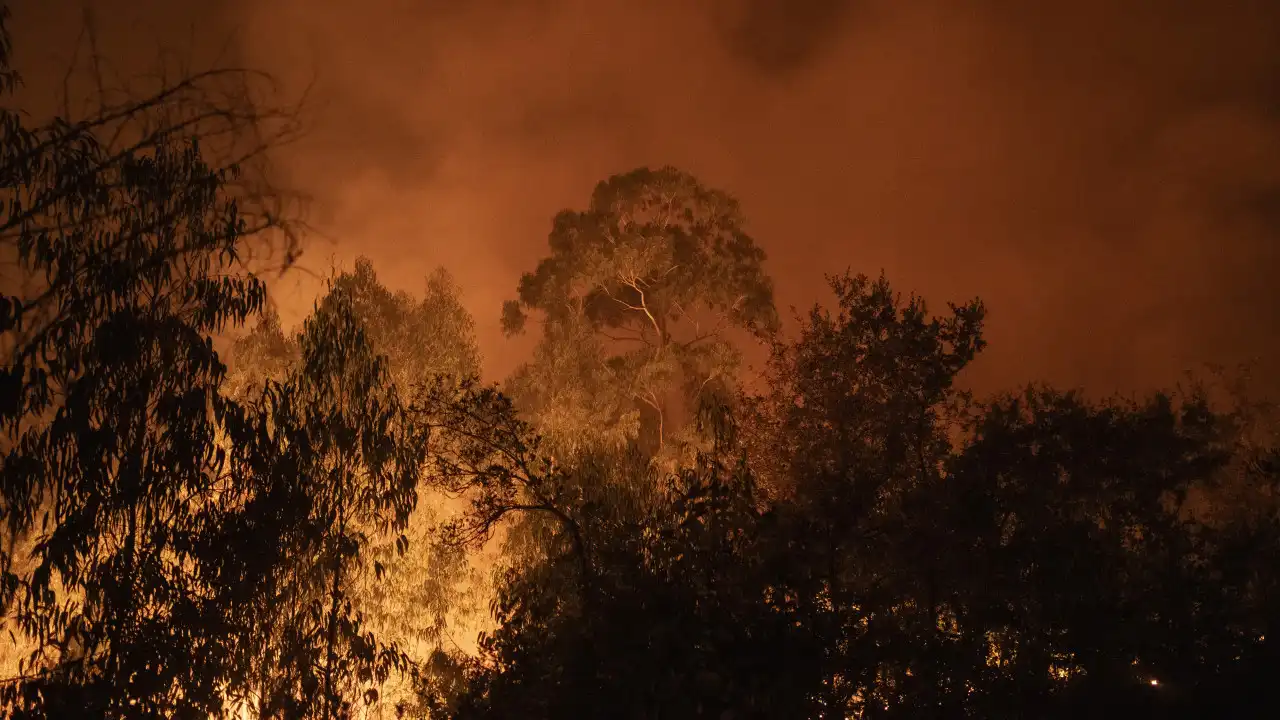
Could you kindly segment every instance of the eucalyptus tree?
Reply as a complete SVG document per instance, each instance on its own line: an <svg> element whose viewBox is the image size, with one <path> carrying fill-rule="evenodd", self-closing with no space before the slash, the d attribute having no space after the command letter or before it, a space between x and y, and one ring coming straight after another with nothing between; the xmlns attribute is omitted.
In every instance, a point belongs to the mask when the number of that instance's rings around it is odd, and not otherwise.
<svg viewBox="0 0 1280 720"><path fill-rule="evenodd" d="M598 183L585 210L564 210L555 216L549 238L550 254L520 280L517 298L504 304L503 323L507 333L521 333L531 312L541 317L544 331L534 361L518 370L508 386L521 407L552 442L569 450L639 439L644 446L659 452L685 428L700 400L729 393L741 355L737 334L763 336L777 327L771 283L763 268L764 253L747 232L739 204L728 193L707 187L686 172L666 167L658 169L640 168Z"/></svg>
<svg viewBox="0 0 1280 720"><path fill-rule="evenodd" d="M263 312L256 326L233 344L227 392L241 398L255 398L282 386L301 391L317 382L306 368L307 346L318 343L307 328L322 327L339 319L359 325L361 342L381 364L383 379L406 402L426 391L445 390L469 383L480 371L480 355L474 338L473 321L461 302L460 290L442 267L428 276L422 296L390 290L380 281L370 261L360 257L351 271L335 273L301 332L286 332L274 311ZM348 532L360 532L359 553L347 559L335 588L363 618L364 626L381 641L396 645L400 654L378 677L379 705L387 707L405 698L414 663L424 663L445 640L447 631L477 620L484 579L461 547L438 542L436 527L448 517L455 502L435 490L430 467L423 467L414 488L416 501L400 528L374 521L372 516L356 514L350 518ZM305 583L294 589L296 603L330 594L336 590ZM285 674L271 670L271 664L288 660L283 654L260 664L262 684L278 681ZM313 572L310 554L296 554L299 572ZM347 399L356 407L367 399L357 393ZM336 404L324 412L343 411ZM440 439L432 450L442 451Z"/></svg>
<svg viewBox="0 0 1280 720"><path fill-rule="evenodd" d="M254 164L266 149L293 131L291 108L261 105L264 76L240 70L214 70L164 79L151 88L99 89L88 115L37 121L17 109L0 109L0 248L6 262L5 293L0 302L5 365L0 377L0 423L5 445L0 480L0 608L22 655L18 674L0 682L0 705L7 716L206 717L224 712L236 685L246 640L256 619L245 613L273 570L274 504L263 472L276 452L261 434L260 412L228 400L219 391L226 369L213 348L212 336L256 313L265 299L265 285L246 268L253 254L273 245L289 263L296 255L295 235L280 247L271 231L289 228L278 196ZM21 81L9 65L9 35L0 28L0 76L6 95Z"/></svg>
<svg viewBox="0 0 1280 720"><path fill-rule="evenodd" d="M284 483L289 522L278 524L283 559L257 599L259 623L255 627L248 698L258 717L345 718L379 699L379 689L394 671L406 668L411 660L397 643L373 631L366 619L356 577L367 572L382 580L387 568L371 551L380 537L392 536L398 557L409 551L406 532L428 458L429 428L414 421L390 376L387 359L376 352L357 309L357 295L337 282L299 334L299 361L283 382L267 381L261 399L279 454L268 469L268 486Z"/></svg>

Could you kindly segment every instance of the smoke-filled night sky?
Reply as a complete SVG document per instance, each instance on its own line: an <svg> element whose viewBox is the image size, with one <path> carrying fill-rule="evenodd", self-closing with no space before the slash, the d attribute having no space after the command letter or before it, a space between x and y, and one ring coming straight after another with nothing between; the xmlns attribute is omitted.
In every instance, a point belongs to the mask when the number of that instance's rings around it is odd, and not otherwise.
<svg viewBox="0 0 1280 720"><path fill-rule="evenodd" d="M492 377L506 375L529 346L500 337L499 306L543 253L551 216L562 207L584 205L595 181L639 165L675 164L738 196L769 261L781 309L825 299L823 273L885 270L898 288L920 291L936 304L980 295L990 307L989 350L969 378L980 389L1039 379L1106 392L1168 384L1202 362L1276 364L1280 318L1280 78L1280 3L1077 0L468 0L205 0L100 0L93 3L101 48L121 68L153 59L158 45L190 50L198 65L230 41L233 59L271 71L296 90L314 78L312 133L277 158L293 185L315 195L314 223L331 239L314 239L305 262L315 270L365 253L390 286L415 290L434 265L446 265L463 285ZM57 75L72 52L83 2L13 2L18 64L32 82ZM314 284L302 280L279 287L287 318L309 307Z"/></svg>

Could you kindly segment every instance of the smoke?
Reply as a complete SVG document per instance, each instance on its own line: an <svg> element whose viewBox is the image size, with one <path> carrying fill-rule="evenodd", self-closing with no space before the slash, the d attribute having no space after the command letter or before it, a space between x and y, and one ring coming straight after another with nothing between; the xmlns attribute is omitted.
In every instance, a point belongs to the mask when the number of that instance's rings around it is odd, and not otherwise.
<svg viewBox="0 0 1280 720"><path fill-rule="evenodd" d="M921 291L935 305L980 295L991 310L988 351L969 378L981 390L1035 379L1108 391L1165 385L1201 362L1235 363L1255 356L1274 369L1280 320L1280 245L1280 57L1271 46L1280 33L1280 7L1270 2L1015 1L691 0L360 0L232 0L216 10L191 2L209 36L233 31L244 58L298 87L311 80L321 108L313 136L279 158L295 183L316 194L319 224L330 238L310 248L314 268L368 254L389 285L416 290L432 267L442 263L457 275L476 319L489 373L500 378L528 348L500 338L499 308L543 252L550 218L561 207L583 205L595 181L640 164L676 164L739 196L769 260L782 307L824 300L823 272L885 270L899 289ZM305 311L315 287L301 280L280 297Z"/></svg>

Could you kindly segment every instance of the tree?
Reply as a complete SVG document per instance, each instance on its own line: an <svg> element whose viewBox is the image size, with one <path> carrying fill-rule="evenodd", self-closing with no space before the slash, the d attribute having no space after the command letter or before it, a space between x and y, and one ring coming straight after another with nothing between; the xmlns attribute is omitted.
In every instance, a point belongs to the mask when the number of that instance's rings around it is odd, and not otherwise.
<svg viewBox="0 0 1280 720"><path fill-rule="evenodd" d="M566 471L544 463L548 475L495 486L486 483L471 517L477 529L487 529L507 512L528 511L558 518L550 545L559 549L507 570L498 586L495 607L500 627L483 641L482 664L462 667L463 682L430 688L441 694L423 705L447 710L442 716L465 718L510 717L805 717L812 708L809 695L816 684L808 628L798 627L766 602L771 587L755 545L769 519L758 506L753 481L745 466L735 462L731 434L713 432L705 421L702 429L719 439L713 452L700 454L698 464L662 478L644 457L597 456L591 463L574 466L575 479L548 477ZM604 497L617 505L611 512L595 512ZM552 494L570 486L582 492Z"/></svg>
<svg viewBox="0 0 1280 720"><path fill-rule="evenodd" d="M956 570L943 580L961 618L957 633L973 655L994 658L987 666L968 669L969 704L983 713L1070 717L1125 708L1146 715L1171 709L1174 696L1183 704L1199 678L1213 673L1200 648L1228 649L1236 644L1221 633L1222 605L1211 598L1208 568L1217 563L1207 545L1180 520L1177 512L1189 488L1218 471L1231 455L1223 442L1224 418L1212 412L1202 398L1154 397L1145 402L1088 403L1076 394L1033 388L1020 395L997 398L977 408L968 438L954 458L940 504Z"/></svg>
<svg viewBox="0 0 1280 720"><path fill-rule="evenodd" d="M368 630L350 578L367 571L381 580L387 570L369 551L378 534L395 534L397 555L404 555L410 542L403 533L418 499L418 484L427 460L428 430L410 419L389 376L386 360L375 352L357 312L357 294L338 281L304 328L299 343L302 360L284 384L269 383L265 393L271 423L282 447L281 462L294 480L289 492L302 511L286 536L286 561L278 571L271 592L261 597L264 622L260 627L256 711L259 717L352 717L355 697L372 704L390 672L407 666L408 659L395 643L387 644Z"/></svg>
<svg viewBox="0 0 1280 720"><path fill-rule="evenodd" d="M601 435L602 420L612 426L601 439L639 435L647 446L662 450L704 396L727 393L740 356L728 332L733 329L763 335L777 328L771 283L761 267L765 255L746 232L739 204L724 192L708 188L687 173L668 167L657 169L642 168L609 178L596 186L586 211L560 211L549 236L550 254L520 280L518 299L505 303L502 321L508 333L522 332L530 310L542 314L546 325L536 363L518 370L510 388L540 431L554 432L550 439L574 447L574 435Z"/></svg>
<svg viewBox="0 0 1280 720"><path fill-rule="evenodd" d="M546 325L543 339L535 348L533 361L520 366L507 381L505 389L527 412L556 455L568 461L579 454L624 451L640 432L641 412L636 406L630 388L631 383L620 363L611 362L607 348L586 323L569 321Z"/></svg>
<svg viewBox="0 0 1280 720"><path fill-rule="evenodd" d="M1269 471L1269 464L1280 442L1280 407L1253 387L1251 367L1242 366L1229 374L1223 367L1209 366L1209 378L1193 377L1190 386L1197 396L1203 396L1222 409L1223 421L1229 424L1233 458L1223 472L1190 490L1185 509L1187 518L1215 527L1248 526L1273 522L1280 518L1280 493L1274 483L1276 475Z"/></svg>
<svg viewBox="0 0 1280 720"><path fill-rule="evenodd" d="M812 627L822 628L825 677L822 717L840 717L896 703L903 694L926 699L940 690L929 685L937 674L927 666L942 653L936 626L945 613L936 576L945 563L925 501L941 484L942 465L950 453L949 420L963 396L954 389L954 379L984 345L981 334L984 309L977 300L940 317L930 317L923 299L896 295L883 275L879 280L847 275L829 278L837 305L835 312L815 305L794 342L776 341L767 373L765 394L744 399L746 443L752 463L778 504L779 521L774 568L796 599L793 611ZM914 636L924 640L919 657L906 662L885 656ZM793 556L792 547L806 548L802 558Z"/></svg>
<svg viewBox="0 0 1280 720"><path fill-rule="evenodd" d="M267 294L250 261L283 224L268 185L231 160L256 158L255 124L272 114L245 100L250 73L187 76L139 99L100 103L87 120L38 122L0 109L1 247L14 273L0 297L0 522L0 609L23 654L20 668L0 679L0 711L12 718L347 718L389 710L434 718L539 717L1189 717L1276 714L1272 676L1280 660L1279 449L1256 402L1220 409L1201 391L1098 401L1040 386L976 402L955 385L982 347L983 306L976 301L932 317L921 299L896 295L884 278L831 277L835 306L813 308L793 341L775 336L764 390L730 395L734 333L775 327L768 282L732 201L675 170L641 170L600 184L587 211L559 215L551 250L506 313L513 331L532 310L546 320L537 358L512 381L524 407L473 377L479 362L468 319L446 274L433 274L424 300L383 288L367 261L335 277L298 334L287 333L269 312L235 349L240 368L230 375L212 340L262 312ZM506 531L513 551L495 573L494 621L474 659L434 642L466 576L467 553ZM444 522L423 513L424 501L447 495L464 507ZM0 12L0 91L15 84ZM388 689L396 673L414 686L414 703ZM297 253L286 231L285 263Z"/></svg>
<svg viewBox="0 0 1280 720"><path fill-rule="evenodd" d="M840 313L815 309L792 344L779 344L771 363L767 395L748 399L748 445L753 465L766 478L777 519L756 545L792 601L788 612L820 639L822 716L899 717L1070 717L1119 711L1146 716L1201 712L1235 692L1263 699L1250 674L1271 650L1264 645L1273 621L1262 605L1275 589L1273 575L1244 558L1263 558L1274 536L1239 524L1226 534L1183 521L1186 495L1229 470L1236 448L1237 417L1215 411L1201 395L1089 404L1076 394L1037 389L976 404L953 389L954 378L981 347L982 305L973 303L931 320L919 300L899 301L884 280L834 278Z"/></svg>
<svg viewBox="0 0 1280 720"><path fill-rule="evenodd" d="M438 268L426 278L424 295L419 299L406 292L392 292L381 284L371 263L363 257L356 260L354 271L334 274L331 291L348 294L354 312L363 324L370 341L379 354L387 356L392 382L405 391L417 384L431 384L441 375L460 381L480 374L481 356L474 335L474 321L461 302L459 289L447 269ZM287 335L273 309L268 308L259 319L253 330L237 339L231 353L232 372L228 380L228 389L234 396L258 390L266 380L281 380L300 359L299 336Z"/></svg>
<svg viewBox="0 0 1280 720"><path fill-rule="evenodd" d="M352 517L348 532L362 532L359 552L342 571L338 590L362 616L364 625L380 639L396 645L410 661L425 662L442 641L448 619L473 613L479 579L460 548L436 542L435 527L448 512L448 499L433 491L430 478L424 479L418 501L403 526L393 529ZM360 257L353 271L336 274L308 323L331 323L335 307L352 316L371 352L385 359L386 380L402 397L415 397L422 388L455 387L468 382L479 373L480 358L473 334L473 321L460 302L458 289L447 272L440 268L427 279L424 297L392 292L380 283L370 262ZM286 336L275 313L264 313L255 328L237 341L232 352L233 371L227 389L236 396L251 397L302 371L306 332ZM395 704L408 690L398 681L413 673L396 673L395 681L381 688L382 705ZM412 553L404 552L407 543L415 549ZM435 451L445 451L439 440ZM338 412L338 406L324 412Z"/></svg>
<svg viewBox="0 0 1280 720"><path fill-rule="evenodd" d="M766 395L746 399L748 455L765 480L777 519L756 545L786 597L793 622L813 629L823 680L817 687L823 717L1070 717L1119 711L1146 716L1201 712L1235 692L1262 698L1250 674L1270 651L1263 642L1273 622L1261 604L1275 591L1273 576L1244 558L1263 557L1273 538L1265 531L1217 533L1181 520L1186 494L1229 469L1236 430L1234 416L1215 412L1202 396L1090 404L1076 394L1037 389L976 404L953 388L954 378L981 348L982 306L975 302L930 320L920 300L899 301L886 280L833 278L840 311L814 309L796 341L775 347Z"/></svg>
<svg viewBox="0 0 1280 720"><path fill-rule="evenodd" d="M981 715L1035 714L1049 718L1114 713L1167 717L1194 717L1273 706L1272 694L1256 673L1275 648L1266 644L1274 624L1275 573L1258 562L1274 552L1276 524L1244 522L1206 526L1185 511L1191 493L1235 466L1237 423L1234 413L1216 411L1203 394L1158 394L1143 400L1084 401L1078 394L1033 387L1021 394L1001 396L979 406L953 459L935 509L956 569L943 579L957 611L956 643L986 664L956 662L951 672L966 679L966 707Z"/></svg>
<svg viewBox="0 0 1280 720"><path fill-rule="evenodd" d="M252 103L254 74L231 70L191 74L142 96L102 94L92 114L81 120L63 116L30 128L20 111L0 110L0 175L3 179L2 247L17 274L0 303L6 362L0 378L0 423L5 439L0 504L6 535L0 547L0 606L29 651L18 676L4 680L0 702L9 717L205 717L222 711L251 620L240 613L266 579L271 552L248 555L227 551L262 535L239 532L251 514L271 504L241 470L259 465L256 415L218 393L225 369L212 347L211 335L252 315L265 299L263 283L243 268L255 236L287 226L269 186L241 170L281 135L264 126L288 114ZM0 63L6 92L18 81L7 63L10 38L0 26ZM297 253L291 243L285 247L286 263Z"/></svg>
<svg viewBox="0 0 1280 720"><path fill-rule="evenodd" d="M674 168L639 169L599 183L585 211L563 211L556 216L549 240L551 253L520 281L519 298L504 305L504 328L510 333L521 332L531 311L543 316L543 334L533 362L518 369L506 387L559 469L539 483L541 499L527 505L554 505L559 513L522 513L510 529L505 594L513 602L524 602L522 588L576 587L595 563L580 565L572 546L593 554L599 545L613 547L624 528L640 533L651 513L669 512L671 503L650 495L661 489L665 475L642 469L655 457L667 474L709 447L710 438L686 421L699 407L727 400L739 359L735 334L763 336L777 328L771 283L762 269L764 254L746 233L740 209L731 197ZM520 625L524 617L509 608L499 618ZM541 621L557 623L578 615L566 611ZM575 527L578 540L566 546L565 526ZM591 664L586 655L576 657L583 671ZM525 635L509 640L518 646L530 639ZM628 554L625 566L634 567L637 557ZM632 588L626 597L643 604ZM491 657L503 657L496 644Z"/></svg>

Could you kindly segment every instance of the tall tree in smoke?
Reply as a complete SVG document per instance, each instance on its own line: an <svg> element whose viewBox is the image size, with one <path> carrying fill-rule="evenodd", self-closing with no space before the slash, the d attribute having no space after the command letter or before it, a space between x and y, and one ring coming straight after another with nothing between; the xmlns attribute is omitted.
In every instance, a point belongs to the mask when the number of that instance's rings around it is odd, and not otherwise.
<svg viewBox="0 0 1280 720"><path fill-rule="evenodd" d="M508 334L522 331L529 311L540 313L546 326L535 362L518 370L510 390L543 431L571 449L583 444L583 437L606 443L638 433L649 447L660 450L670 441L701 398L725 392L741 355L728 334L734 329L763 335L777 327L771 284L762 267L764 253L744 230L744 219L737 202L726 193L706 187L689 174L669 167L654 170L643 168L609 178L596 187L586 211L564 210L556 216L549 239L551 254L520 280L518 299L505 303L503 321Z"/></svg>

